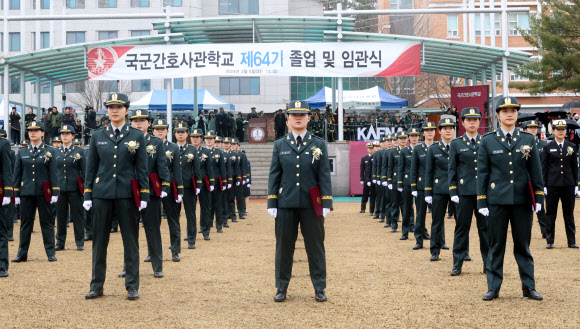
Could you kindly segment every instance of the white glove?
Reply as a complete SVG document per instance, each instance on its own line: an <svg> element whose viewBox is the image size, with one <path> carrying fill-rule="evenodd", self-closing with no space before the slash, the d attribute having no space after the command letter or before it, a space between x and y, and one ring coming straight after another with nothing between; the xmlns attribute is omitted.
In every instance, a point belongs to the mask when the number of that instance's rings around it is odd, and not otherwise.
<svg viewBox="0 0 580 329"><path fill-rule="evenodd" d="M145 201L141 201L140 206L138 209L140 211L146 208L147 206L147 202Z"/></svg>
<svg viewBox="0 0 580 329"><path fill-rule="evenodd" d="M230 189L232 186L232 184L227 184L227 189Z"/></svg>
<svg viewBox="0 0 580 329"><path fill-rule="evenodd" d="M167 197L167 193L163 191L161 192L161 196L159 197L163 198Z"/></svg>
<svg viewBox="0 0 580 329"><path fill-rule="evenodd" d="M227 188L227 184L224 184L222 187L222 191L225 191Z"/></svg>
<svg viewBox="0 0 580 329"><path fill-rule="evenodd" d="M575 187L575 195L578 195L579 194L579 190L578 187Z"/></svg>
<svg viewBox="0 0 580 329"><path fill-rule="evenodd" d="M367 182L367 186L371 186L371 182Z"/></svg>
<svg viewBox="0 0 580 329"><path fill-rule="evenodd" d="M548 195L547 190L546 186L545 188L544 186L544 195L547 196ZM576 186L576 192L577 194L577 189L578 189Z"/></svg>
<svg viewBox="0 0 580 329"><path fill-rule="evenodd" d="M393 187L392 188L392 184L388 184L388 187L391 191Z"/></svg>
<svg viewBox="0 0 580 329"><path fill-rule="evenodd" d="M83 204L83 206L87 212L88 211L92 208L92 201L84 201Z"/></svg>
<svg viewBox="0 0 580 329"><path fill-rule="evenodd" d="M376 183L376 179L373 179L372 182L375 183Z"/></svg>
<svg viewBox="0 0 580 329"><path fill-rule="evenodd" d="M535 212L537 213L541 211L542 205L540 203L536 203Z"/></svg>
<svg viewBox="0 0 580 329"><path fill-rule="evenodd" d="M417 197L418 196L418 192L416 191L412 191L411 195L412 193L412 196Z"/></svg>
<svg viewBox="0 0 580 329"><path fill-rule="evenodd" d="M364 181L360 181L360 184L363 185L364 185Z"/></svg>
<svg viewBox="0 0 580 329"><path fill-rule="evenodd" d="M182 202L182 198L183 196L178 194L178 196L176 202L177 203L181 203Z"/></svg>
<svg viewBox="0 0 580 329"><path fill-rule="evenodd" d="M388 182L384 181L386 182L382 182L382 186L386 187L388 184Z"/></svg>
<svg viewBox="0 0 580 329"><path fill-rule="evenodd" d="M273 216L274 217L278 216L277 215L277 208L268 208L267 210L269 215Z"/></svg>
<svg viewBox="0 0 580 329"><path fill-rule="evenodd" d="M214 190L216 188L214 186L210 186L210 192Z"/></svg>
<svg viewBox="0 0 580 329"><path fill-rule="evenodd" d="M199 194L201 190L200 188L196 188L196 195L200 195Z"/></svg>
<svg viewBox="0 0 580 329"><path fill-rule="evenodd" d="M451 199L451 201L455 203L459 203L459 197L457 196L452 196Z"/></svg>
<svg viewBox="0 0 580 329"><path fill-rule="evenodd" d="M487 216L485 217L489 216L489 209L487 208L480 208L482 209L478 209L478 212L484 216Z"/></svg>
<svg viewBox="0 0 580 329"><path fill-rule="evenodd" d="M10 204L11 200L11 198L9 197L3 197L2 206L9 204Z"/></svg>
<svg viewBox="0 0 580 329"><path fill-rule="evenodd" d="M330 213L331 209L329 208L323 208L323 217L325 217Z"/></svg>
<svg viewBox="0 0 580 329"><path fill-rule="evenodd" d="M236 186L239 186L240 184L240 182L236 182Z"/></svg>
<svg viewBox="0 0 580 329"><path fill-rule="evenodd" d="M398 188L396 189L400 192L403 192L403 188Z"/></svg>
<svg viewBox="0 0 580 329"><path fill-rule="evenodd" d="M50 204L53 204L57 202L58 200L58 196L51 196L51 199Z"/></svg>
<svg viewBox="0 0 580 329"><path fill-rule="evenodd" d="M251 187L251 184L247 184L247 187Z"/></svg>
<svg viewBox="0 0 580 329"><path fill-rule="evenodd" d="M428 204L432 204L432 198L431 196L427 196L426 195L425 200Z"/></svg>
<svg viewBox="0 0 580 329"><path fill-rule="evenodd" d="M15 197L15 205L19 205L21 202L20 198L19 197Z"/></svg>

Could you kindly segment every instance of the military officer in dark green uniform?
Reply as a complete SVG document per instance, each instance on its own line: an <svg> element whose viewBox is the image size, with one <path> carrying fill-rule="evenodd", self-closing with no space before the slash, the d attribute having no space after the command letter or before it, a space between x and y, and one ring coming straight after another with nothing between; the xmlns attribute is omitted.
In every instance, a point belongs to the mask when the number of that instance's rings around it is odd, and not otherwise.
<svg viewBox="0 0 580 329"><path fill-rule="evenodd" d="M148 256L144 262L151 262L155 278L161 278L164 276L163 271L163 259L161 234L160 230L161 222L161 200L167 197L170 186L169 173L165 151L165 145L161 139L151 135L147 132L151 125L149 112L145 110L130 111L129 118L132 127L138 129L144 134L145 142L144 146L147 153L149 182L149 201L147 207L141 211L141 216L143 221L148 249Z"/></svg>
<svg viewBox="0 0 580 329"><path fill-rule="evenodd" d="M408 137L405 131L401 131L396 134L396 140L392 143L396 143L389 156L387 178L391 179L388 183L388 187L390 191L391 203L391 211L393 218L398 218L400 210L402 210L402 193L398 191L397 186L400 181L402 184L402 178L397 174L400 159L401 151L406 145ZM397 232L398 224L396 220L392 220L392 228L391 233Z"/></svg>
<svg viewBox="0 0 580 329"><path fill-rule="evenodd" d="M17 257L11 262L23 262L27 261L31 235L33 229L36 211L38 209L39 218L45 250L49 261L56 261L55 252L55 245L54 218L51 213L50 204L56 203L60 194L55 157L56 150L42 143L45 132L44 124L33 120L27 128L31 144L27 147L19 149L16 158L14 172L14 184L15 204L21 204L20 246Z"/></svg>
<svg viewBox="0 0 580 329"><path fill-rule="evenodd" d="M55 149L57 149L61 147L62 145L62 141L60 137L61 136L54 136L52 139L52 147Z"/></svg>
<svg viewBox="0 0 580 329"><path fill-rule="evenodd" d="M146 145L144 136L142 132L129 126L125 121L127 115L129 111L129 101L127 95L114 93L109 95L105 103L111 123L93 132L88 151L87 168L85 179L84 200L83 207L87 210L93 208L93 245L92 278L89 292L84 298L91 299L101 297L106 276L106 267L107 251L113 215L118 219L121 230L124 248L124 261L126 265L125 285L128 292L127 299L132 300L138 299L139 277L138 211L146 208L150 197ZM138 208L135 198L139 194L140 201Z"/></svg>
<svg viewBox="0 0 580 329"><path fill-rule="evenodd" d="M13 193L13 168L12 151L10 147L10 142L5 138L0 138L0 179L3 183L2 190L3 197L2 202L2 209L0 209L0 278L8 276L8 270L9 266L8 257L8 246L9 228L13 223L13 212L9 211L9 207L11 202L11 197ZM5 131L2 130L2 135L6 135Z"/></svg>
<svg viewBox="0 0 580 329"><path fill-rule="evenodd" d="M230 190L232 186L232 180L233 182L232 173L231 161L229 161L229 155L224 146L223 140L221 136L216 136L215 141L215 148L220 150L222 152L221 159L223 160L225 168L225 175L223 178L223 182L224 188L221 197L221 205L222 227L229 227L227 221L229 214L229 209L228 207L229 203L228 198ZM215 209L212 204L212 219L215 213L216 222L217 220L218 216L216 208ZM231 142L229 146L231 149ZM217 228L217 222L216 225Z"/></svg>
<svg viewBox="0 0 580 329"><path fill-rule="evenodd" d="M485 270L488 258L489 244L487 236L487 226L486 219L477 210L477 193L476 189L477 177L477 154L481 141L481 137L478 133L481 115L480 110L476 107L468 107L461 110L461 118L466 131L464 135L455 139L451 143L449 155L449 190L452 202L457 203L456 222L453 249L453 268L451 272L451 276L461 275L463 261L468 260L469 246L469 235L472 219L475 214L479 238L480 250Z"/></svg>
<svg viewBox="0 0 580 329"><path fill-rule="evenodd" d="M241 181L239 185L237 183L235 188L236 202L238 213L240 219L245 219L246 211L246 203L244 193L244 185L249 184L250 180L250 176L248 168L248 162L246 154L240 149L240 145L238 139L233 139L232 144L232 148L236 155L236 162L240 169Z"/></svg>
<svg viewBox="0 0 580 329"><path fill-rule="evenodd" d="M539 153L541 162L543 159L543 149L547 143L543 140L538 137L539 122L535 120L529 120L522 123L522 128L526 132L530 133L535 137L536 143L536 147ZM542 204L541 210L536 213L539 224L542 236L542 238L546 238L546 232L547 224L546 213L545 208L543 202Z"/></svg>
<svg viewBox="0 0 580 329"><path fill-rule="evenodd" d="M427 122L422 125L423 134L425 141L421 143L413 148L413 154L411 162L411 171L410 175L412 195L415 199L416 215L416 219L414 235L416 240L416 244L413 248L413 250L418 250L423 248L423 240L430 240L430 236L428 235L425 223L426 214L428 205L425 201L425 172L428 149L434 142L436 126L433 122Z"/></svg>
<svg viewBox="0 0 580 329"><path fill-rule="evenodd" d="M211 226L213 222L214 214L215 213L216 228L218 233L223 233L222 227L225 221L223 210L222 208L223 204L222 197L223 199L224 192L227 187L227 176L225 159L221 150L215 147L216 136L214 130L209 130L204 137L205 143L210 155L209 159L215 179L215 188L210 194L211 199L209 221L205 224Z"/></svg>
<svg viewBox="0 0 580 329"><path fill-rule="evenodd" d="M85 150L72 144L75 131L73 126L67 125L63 125L59 130L60 136L63 143L61 147L55 150L55 157L59 182L60 192L59 199L56 204L57 217L56 250L64 250L67 233L67 225L69 213L74 225L74 234L77 250L81 251L84 250L84 239L85 227L83 203L83 196L79 186L79 182L83 184L87 166Z"/></svg>
<svg viewBox="0 0 580 329"><path fill-rule="evenodd" d="M175 144L167 141L168 127L166 120L154 120L152 126L154 135L162 140L164 145L167 164L169 171L169 180L170 186L167 198L162 198L163 207L167 215L167 219L170 235L170 248L172 252L172 262L180 262L181 244L180 236L181 232L178 209L183 197L183 179L179 157L179 147Z"/></svg>
<svg viewBox="0 0 580 329"><path fill-rule="evenodd" d="M380 181L383 191L381 213L381 218L385 218L385 223L384 227L388 228L392 227L393 218L391 190L388 187L388 186L392 180L388 180L388 169L390 157L391 152L393 152L396 139L396 134L390 134L385 137L384 146L385 144L385 150L381 155L380 176L381 180Z"/></svg>
<svg viewBox="0 0 580 329"><path fill-rule="evenodd" d="M407 132L410 144L402 148L398 164L398 174L399 180L397 184L397 189L402 195L402 211L403 215L402 228L402 235L401 240L407 240L409 232L413 232L415 228L414 221L413 199L411 187L411 170L413 150L418 144L420 133L419 129L415 128L410 128Z"/></svg>
<svg viewBox="0 0 580 329"><path fill-rule="evenodd" d="M210 193L214 191L215 187L215 181L213 167L211 163L211 151L201 145L203 138L203 131L200 129L192 129L190 135L192 144L196 152L200 167L200 179L202 180L201 189L199 194L200 214L200 228L202 235L203 233L204 240L210 240L209 234L212 221L210 212L211 200ZM196 223L194 223L194 233L196 230Z"/></svg>
<svg viewBox="0 0 580 329"><path fill-rule="evenodd" d="M441 141L435 143L428 149L425 170L425 201L429 204L433 204L432 222L431 231L431 244L430 248L431 256L430 261L439 261L440 250L444 244L444 220L446 207L450 200L448 171L449 173L449 149L455 133L455 120L452 118L445 118L440 120L438 125L441 136Z"/></svg>
<svg viewBox="0 0 580 329"><path fill-rule="evenodd" d="M188 249L195 249L196 235L196 212L197 196L200 192L203 178L200 173L200 166L196 151L193 146L187 144L188 132L187 124L180 122L173 130L175 133L176 143L179 148L179 162L181 166L183 185L183 202L179 204L178 215L180 215L182 203L185 211L187 223L186 231L187 235L185 239L188 243Z"/></svg>
<svg viewBox="0 0 580 329"><path fill-rule="evenodd" d="M225 149L227 150L228 163L229 161L231 168L231 177L233 177L233 183L228 195L228 216L233 222L237 222L235 203L236 193L236 186L242 185L242 173L238 156L233 146L234 144L234 138L224 138Z"/></svg>
<svg viewBox="0 0 580 329"><path fill-rule="evenodd" d="M324 290L326 286L326 266L324 244L324 219L332 207L332 192L328 154L324 140L314 136L307 130L307 125L310 118L310 111L307 102L302 101L291 102L288 112L288 121L289 134L275 142L270 169L268 188L268 213L275 217L276 253L275 270L277 293L274 299L278 302L285 301L292 270L294 249L299 225L304 239L306 251L308 255L310 275L315 291L316 301L323 302L327 300ZM310 188L317 188L320 194L317 200L318 204L312 205ZM322 211L322 215L317 216L314 207Z"/></svg>
<svg viewBox="0 0 580 329"><path fill-rule="evenodd" d="M380 158L383 151L381 147L379 142L370 142L371 146L373 150L376 155L371 158L371 183L376 185L376 192L378 200L377 207L379 209L382 205L382 198L383 192L380 185L380 177L377 177L377 174L380 170ZM381 214L380 211L375 211L373 219L380 219L379 222L383 221L380 217Z"/></svg>
<svg viewBox="0 0 580 329"><path fill-rule="evenodd" d="M511 229L514 245L514 253L522 283L523 297L538 300L544 299L535 291L534 265L529 246L531 237L532 219L532 210L539 211L544 198L544 190L540 160L534 136L517 130L515 126L520 106L514 96L500 99L496 109L498 118L501 123L500 130L483 135L478 152L477 204L479 212L488 218L489 256L486 270L488 291L482 299L489 301L498 297L503 279L503 264L509 223L511 223ZM532 203L531 194L535 195L536 205Z"/></svg>

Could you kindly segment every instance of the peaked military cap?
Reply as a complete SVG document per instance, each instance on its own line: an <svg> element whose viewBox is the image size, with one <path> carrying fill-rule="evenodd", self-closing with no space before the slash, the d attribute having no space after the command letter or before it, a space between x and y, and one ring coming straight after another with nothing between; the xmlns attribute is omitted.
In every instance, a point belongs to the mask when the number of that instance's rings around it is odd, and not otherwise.
<svg viewBox="0 0 580 329"><path fill-rule="evenodd" d="M239 144L239 142L237 138L232 138L232 139L231 143L234 144Z"/></svg>
<svg viewBox="0 0 580 329"><path fill-rule="evenodd" d="M153 121L152 127L153 129L160 128L158 129L168 128L169 126L166 120L162 119L157 119Z"/></svg>
<svg viewBox="0 0 580 329"><path fill-rule="evenodd" d="M203 136L202 131L202 130L197 128L193 128L192 130L191 128L190 136L195 137L199 137L197 136L201 137Z"/></svg>
<svg viewBox="0 0 580 329"><path fill-rule="evenodd" d="M524 129L532 127L539 127L538 121L534 120L527 120L529 121L525 121L522 125L523 130Z"/></svg>
<svg viewBox="0 0 580 329"><path fill-rule="evenodd" d="M384 136L386 137L382 137L380 140L380 142L388 141L389 140L388 136Z"/></svg>
<svg viewBox="0 0 580 329"><path fill-rule="evenodd" d="M216 136L215 138L215 142L222 142L222 140L221 136Z"/></svg>
<svg viewBox="0 0 580 329"><path fill-rule="evenodd" d="M407 132L408 135L410 136L414 135L419 136L420 134L420 132L418 128L410 128Z"/></svg>
<svg viewBox="0 0 580 329"><path fill-rule="evenodd" d="M62 144L62 141L60 137L61 136L55 136L52 138L52 142L61 142Z"/></svg>
<svg viewBox="0 0 580 329"><path fill-rule="evenodd" d="M186 132L188 131L188 127L186 123L180 122L174 125L173 131L178 132L178 131L182 131Z"/></svg>
<svg viewBox="0 0 580 329"><path fill-rule="evenodd" d="M75 134L75 130L73 126L67 125L62 125L58 132L61 133L70 133Z"/></svg>
<svg viewBox="0 0 580 329"><path fill-rule="evenodd" d="M481 118L482 115L481 114L480 110L476 107L468 107L461 110L461 118Z"/></svg>
<svg viewBox="0 0 580 329"><path fill-rule="evenodd" d="M399 139L403 139L408 137L407 133L404 131L400 131L396 134L398 140Z"/></svg>
<svg viewBox="0 0 580 329"><path fill-rule="evenodd" d="M304 101L293 101L295 102L290 102L289 107L290 108L286 111L290 114L294 113L297 114L310 114L310 110L308 102Z"/></svg>
<svg viewBox="0 0 580 329"><path fill-rule="evenodd" d="M396 140L397 138L397 133L394 133L390 134L391 141L392 140Z"/></svg>
<svg viewBox="0 0 580 329"><path fill-rule="evenodd" d="M106 108L107 107L111 105L122 105L128 108L130 104L129 100L127 95L123 94L115 93L113 93L108 95L107 100L105 103Z"/></svg>
<svg viewBox="0 0 580 329"><path fill-rule="evenodd" d="M45 131L45 127L43 123L39 121L32 121L27 128L27 130L40 130Z"/></svg>
<svg viewBox="0 0 580 329"><path fill-rule="evenodd" d="M455 119L451 118L442 118L439 122L438 126L439 128L446 127L455 127L456 123L455 124Z"/></svg>
<svg viewBox="0 0 580 329"><path fill-rule="evenodd" d="M380 143L375 141L374 143L373 141L373 146L376 147L380 147Z"/></svg>
<svg viewBox="0 0 580 329"><path fill-rule="evenodd" d="M129 118L130 120L137 119L148 119L150 118L148 110L134 110L129 112Z"/></svg>
<svg viewBox="0 0 580 329"><path fill-rule="evenodd" d="M519 110L521 106L515 97L511 97L507 97L501 98L498 102L496 109L496 111L500 111L501 109L508 108L516 108L519 112Z"/></svg>
<svg viewBox="0 0 580 329"><path fill-rule="evenodd" d="M7 134L5 130L4 129L0 129L0 137L7 137Z"/></svg>
<svg viewBox="0 0 580 329"><path fill-rule="evenodd" d="M231 138L229 137L224 137L223 142L224 143L228 144L231 143Z"/></svg>
<svg viewBox="0 0 580 329"><path fill-rule="evenodd" d="M559 119L561 120L554 120L552 123L553 129L567 129L567 124L565 120L563 119Z"/></svg>
<svg viewBox="0 0 580 329"><path fill-rule="evenodd" d="M25 141L22 141L20 145L24 147L27 146L28 146L29 142L28 144L28 141L24 140Z"/></svg>
<svg viewBox="0 0 580 329"><path fill-rule="evenodd" d="M369 150L370 149L374 147L374 144L371 142L370 142L366 144L366 146Z"/></svg>
<svg viewBox="0 0 580 329"><path fill-rule="evenodd" d="M80 139L76 138L78 139L74 139L74 145L81 145L82 144Z"/></svg>
<svg viewBox="0 0 580 329"><path fill-rule="evenodd" d="M216 134L214 130L208 130L205 136L203 137L206 138L216 138Z"/></svg>
<svg viewBox="0 0 580 329"><path fill-rule="evenodd" d="M422 130L431 129L437 129L437 126L433 123L435 122L424 122L422 126Z"/></svg>

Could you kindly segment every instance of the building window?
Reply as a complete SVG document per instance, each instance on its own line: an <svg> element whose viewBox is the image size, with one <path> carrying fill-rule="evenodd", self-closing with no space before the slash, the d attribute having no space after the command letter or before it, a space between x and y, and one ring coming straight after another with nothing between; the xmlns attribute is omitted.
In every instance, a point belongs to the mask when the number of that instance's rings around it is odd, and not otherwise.
<svg viewBox="0 0 580 329"><path fill-rule="evenodd" d="M510 80L513 81L529 81L529 79L515 74L514 72L510 72Z"/></svg>
<svg viewBox="0 0 580 329"><path fill-rule="evenodd" d="M20 10L20 0L10 0L9 3L9 9L12 10Z"/></svg>
<svg viewBox="0 0 580 329"><path fill-rule="evenodd" d="M67 32L66 35L66 44L69 45L79 43L84 43L85 41L85 32Z"/></svg>
<svg viewBox="0 0 580 329"><path fill-rule="evenodd" d="M150 1L148 0L131 0L131 7L135 8L140 7L150 7Z"/></svg>
<svg viewBox="0 0 580 329"><path fill-rule="evenodd" d="M150 30L132 30L131 33L131 37L143 36L147 36L150 35Z"/></svg>
<svg viewBox="0 0 580 329"><path fill-rule="evenodd" d="M173 81L173 89L183 89L183 78L174 78Z"/></svg>
<svg viewBox="0 0 580 329"><path fill-rule="evenodd" d="M18 77L12 76L14 77L10 77L10 88L9 93L13 94L17 94L21 92L21 79Z"/></svg>
<svg viewBox="0 0 580 329"><path fill-rule="evenodd" d="M20 39L20 33L9 33L9 51L12 51L17 52L21 50Z"/></svg>
<svg viewBox="0 0 580 329"><path fill-rule="evenodd" d="M42 49L50 48L50 32L41 32L40 47Z"/></svg>
<svg viewBox="0 0 580 329"><path fill-rule="evenodd" d="M147 80L133 80L131 81L132 87L133 88L131 88L133 92L149 92L151 89L151 84L150 80L146 79Z"/></svg>
<svg viewBox="0 0 580 329"><path fill-rule="evenodd" d="M502 73L498 73L497 75L496 73L496 81L501 81L502 79Z"/></svg>
<svg viewBox="0 0 580 329"><path fill-rule="evenodd" d="M118 38L118 31L99 31L98 34L98 40L103 40L114 39Z"/></svg>
<svg viewBox="0 0 580 329"><path fill-rule="evenodd" d="M330 173L332 175L337 175L336 166L336 158L334 157L329 157L328 160L329 161Z"/></svg>
<svg viewBox="0 0 580 329"><path fill-rule="evenodd" d="M486 14L484 20L485 36L489 36L491 35L490 20L490 16ZM481 36L481 20L480 15L476 14L475 19L475 29L476 36Z"/></svg>
<svg viewBox="0 0 580 329"><path fill-rule="evenodd" d="M520 33L519 29L520 29L525 32L529 31L529 16L526 14L509 14L509 35L512 36L520 35Z"/></svg>
<svg viewBox="0 0 580 329"><path fill-rule="evenodd" d="M219 15L259 15L259 0L219 0Z"/></svg>
<svg viewBox="0 0 580 329"><path fill-rule="evenodd" d="M32 9L36 9L36 3L40 1L41 9L50 9L50 0L32 0Z"/></svg>
<svg viewBox="0 0 580 329"><path fill-rule="evenodd" d="M447 23L448 37L458 37L458 15L447 15Z"/></svg>
<svg viewBox="0 0 580 329"><path fill-rule="evenodd" d="M98 7L101 8L117 8L117 0L98 0Z"/></svg>
<svg viewBox="0 0 580 329"><path fill-rule="evenodd" d="M260 79L257 77L249 78L225 77L221 77L220 80L220 95L260 95Z"/></svg>
<svg viewBox="0 0 580 329"><path fill-rule="evenodd" d="M72 9L84 9L85 7L85 0L66 0L66 7Z"/></svg>
<svg viewBox="0 0 580 329"><path fill-rule="evenodd" d="M75 82L69 83L65 85L65 89L66 93L77 93L84 92L85 90L85 81L79 81Z"/></svg>
<svg viewBox="0 0 580 329"><path fill-rule="evenodd" d="M497 36L501 36L501 16L497 14L494 17L494 23L495 35Z"/></svg>
<svg viewBox="0 0 580 329"><path fill-rule="evenodd" d="M175 7L182 7L182 0L163 0L163 5L164 7L168 6Z"/></svg>

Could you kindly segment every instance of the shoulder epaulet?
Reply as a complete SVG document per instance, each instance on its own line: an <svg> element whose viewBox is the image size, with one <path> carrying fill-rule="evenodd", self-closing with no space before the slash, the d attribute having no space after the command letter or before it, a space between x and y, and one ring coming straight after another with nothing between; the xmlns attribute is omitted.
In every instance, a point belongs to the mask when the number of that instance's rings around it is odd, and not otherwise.
<svg viewBox="0 0 580 329"><path fill-rule="evenodd" d="M496 133L496 131L492 131L490 132L486 133L481 137L489 136L487 135L492 135Z"/></svg>
<svg viewBox="0 0 580 329"><path fill-rule="evenodd" d="M157 140L163 142L160 138L154 135L151 135L151 138L155 140Z"/></svg>
<svg viewBox="0 0 580 329"><path fill-rule="evenodd" d="M527 135L534 136L532 134L525 131L520 131L521 134L525 134Z"/></svg>
<svg viewBox="0 0 580 329"><path fill-rule="evenodd" d="M315 139L325 142L327 142L322 138L313 134L309 135L311 136Z"/></svg>
<svg viewBox="0 0 580 329"><path fill-rule="evenodd" d="M142 133L142 131L138 129L131 126L129 126L130 130L134 130ZM153 136L152 134L151 136Z"/></svg>

